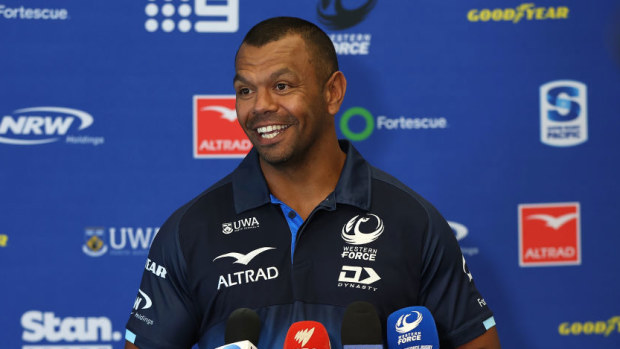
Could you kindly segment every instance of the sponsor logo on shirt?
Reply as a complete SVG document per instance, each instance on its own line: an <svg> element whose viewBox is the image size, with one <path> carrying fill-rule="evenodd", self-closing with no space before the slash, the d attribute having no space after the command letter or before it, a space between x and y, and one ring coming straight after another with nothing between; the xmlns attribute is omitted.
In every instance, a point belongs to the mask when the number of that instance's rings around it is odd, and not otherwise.
<svg viewBox="0 0 620 349"><path fill-rule="evenodd" d="M150 259L148 257L145 265L145 269L155 275L161 278L165 279L166 277L167 272L166 268L160 265L159 265Z"/></svg>
<svg viewBox="0 0 620 349"><path fill-rule="evenodd" d="M144 11L147 16L145 23L145 29L149 32L156 32L161 31L165 33L177 32L186 33L193 31L200 33L228 33L237 32L239 25L239 0L195 0L191 1L185 0L150 0L146 5Z"/></svg>
<svg viewBox="0 0 620 349"><path fill-rule="evenodd" d="M577 265L581 264L580 207L578 202L568 203L532 204L519 204L519 234L520 256L519 263L521 267L536 266L548 266Z"/></svg>
<svg viewBox="0 0 620 349"><path fill-rule="evenodd" d="M222 233L227 235L236 232L244 230L260 228L260 224L256 217L252 217L250 218L246 218L240 219L234 222L230 222L222 223Z"/></svg>
<svg viewBox="0 0 620 349"><path fill-rule="evenodd" d="M63 107L43 106L45 107L36 107L24 108L13 111L12 115L5 115L0 118L0 143L22 146L39 145L56 142L65 136L65 143L72 144L89 144L97 146L104 143L104 137L93 137L81 135L83 131L91 126L94 122L93 116L84 111ZM80 135L70 134L75 133L80 132Z"/></svg>
<svg viewBox="0 0 620 349"><path fill-rule="evenodd" d="M235 106L236 95L195 95L194 100L194 158L243 158L250 150L253 146L237 121Z"/></svg>
<svg viewBox="0 0 620 349"><path fill-rule="evenodd" d="M22 336L22 341L29 343L21 347L25 349L32 348L83 348L112 349L113 345L120 345L116 342L122 341L122 334L117 331L113 331L113 327L111 319L105 316L91 317L70 316L65 318L57 317L54 312L31 310L24 313L21 318L21 324L23 329Z"/></svg>
<svg viewBox="0 0 620 349"><path fill-rule="evenodd" d="M246 284L255 283L261 281L271 280L276 278L280 275L276 266L270 266L265 268L261 267L254 269L249 269L231 273L219 275L217 289L226 288ZM214 262L219 259L226 258L231 258L235 260L231 264L240 264L246 266L259 255L267 251L277 249L274 247L261 247L245 254L234 252L226 253L218 256L213 259Z"/></svg>
<svg viewBox="0 0 620 349"><path fill-rule="evenodd" d="M91 257L100 257L108 253L113 256L147 255L151 244L157 233L160 227L107 227L86 227L84 233L84 238L85 242L82 248L83 253Z"/></svg>
<svg viewBox="0 0 620 349"><path fill-rule="evenodd" d="M376 215L370 213L365 216L356 215L356 216L352 218L343 226L341 234L343 240L349 244L356 245L360 245L367 244L376 240L384 231L384 225L382 219Z"/></svg>
<svg viewBox="0 0 620 349"><path fill-rule="evenodd" d="M588 336L593 335L600 335L606 337L620 335L620 316L614 316L607 320L600 320L580 322L562 322L558 327L558 333L563 336L577 336L584 335Z"/></svg>
<svg viewBox="0 0 620 349"><path fill-rule="evenodd" d="M337 287L359 289L363 290L376 291L377 287L370 286L373 284L381 279L381 278L374 269L369 267L353 266L343 265L338 280Z"/></svg>
<svg viewBox="0 0 620 349"><path fill-rule="evenodd" d="M150 297L143 291L139 288L139 293L136 298L133 309L132 314L133 317L145 323L150 326L154 324L153 320L143 315L138 312L144 310L149 309L154 305Z"/></svg>
<svg viewBox="0 0 620 349"><path fill-rule="evenodd" d="M588 137L587 110L587 90L586 85L580 82L569 80L558 80L543 84L540 88L540 135L542 143L550 146L563 147L575 146L587 141Z"/></svg>

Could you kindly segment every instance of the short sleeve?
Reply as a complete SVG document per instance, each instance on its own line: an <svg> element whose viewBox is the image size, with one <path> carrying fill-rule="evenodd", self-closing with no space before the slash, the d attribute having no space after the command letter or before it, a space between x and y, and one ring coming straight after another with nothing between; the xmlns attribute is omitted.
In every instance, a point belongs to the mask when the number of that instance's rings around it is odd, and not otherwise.
<svg viewBox="0 0 620 349"><path fill-rule="evenodd" d="M180 213L175 213L162 227L155 238L151 246L136 299L129 319L126 326L126 340L143 349L191 348L197 340L197 329L199 322L188 285L186 266L180 247L177 218Z"/></svg>
<svg viewBox="0 0 620 349"><path fill-rule="evenodd" d="M493 314L477 289L453 232L446 220L432 206L428 208L429 218L423 249L422 262L422 280L420 294L421 303L429 309L434 317L441 340L441 348L457 347L470 341L483 334L486 330L494 325Z"/></svg>

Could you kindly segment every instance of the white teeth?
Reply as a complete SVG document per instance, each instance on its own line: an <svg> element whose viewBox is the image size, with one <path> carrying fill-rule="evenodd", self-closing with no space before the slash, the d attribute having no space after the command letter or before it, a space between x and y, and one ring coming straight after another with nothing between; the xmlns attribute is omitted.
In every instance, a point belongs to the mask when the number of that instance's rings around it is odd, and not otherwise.
<svg viewBox="0 0 620 349"><path fill-rule="evenodd" d="M268 125L270 126L266 126L257 128L257 132L261 135L262 138L270 139L273 138L279 134L281 130L285 129L289 126L283 125Z"/></svg>

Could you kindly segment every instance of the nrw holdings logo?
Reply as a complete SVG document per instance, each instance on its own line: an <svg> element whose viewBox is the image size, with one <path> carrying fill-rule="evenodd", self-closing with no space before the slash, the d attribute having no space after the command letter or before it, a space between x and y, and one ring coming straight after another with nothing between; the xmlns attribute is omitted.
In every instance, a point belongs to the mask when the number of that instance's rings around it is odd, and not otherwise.
<svg viewBox="0 0 620 349"><path fill-rule="evenodd" d="M108 253L116 256L143 255L147 255L152 242L159 230L159 227L119 227L121 228L111 227L107 228L101 227L86 227L84 233L84 244L82 248L83 253L91 257L100 257Z"/></svg>
<svg viewBox="0 0 620 349"><path fill-rule="evenodd" d="M543 84L540 88L540 138L542 143L552 146L561 147L575 146L587 141L588 137L587 112L587 90L586 85L580 82L569 80L558 80Z"/></svg>
<svg viewBox="0 0 620 349"><path fill-rule="evenodd" d="M216 1L212 0L150 0L146 5L144 11L147 16L145 24L145 29L149 32L156 32L160 30L167 33L177 31L183 33L187 33L193 30L198 33L230 33L238 31L239 23L239 0L220 0Z"/></svg>
<svg viewBox="0 0 620 349"><path fill-rule="evenodd" d="M75 132L80 132L89 127L93 124L94 118L89 113L76 109L61 107L43 106L45 107L38 107L24 108L16 110L10 115L5 115L0 118L0 143L16 145L37 145L55 142L66 136L65 143L101 145L104 141L103 137L99 137L77 136L67 135L70 131Z"/></svg>
<svg viewBox="0 0 620 349"><path fill-rule="evenodd" d="M570 202L568 203L531 204L522 204L518 206L519 216L519 263L521 267L540 266L581 265L580 206L578 202Z"/></svg>
<svg viewBox="0 0 620 349"><path fill-rule="evenodd" d="M339 124L340 130L345 137L353 141L363 141L370 137L375 131L404 131L434 129L444 129L448 127L447 119L443 117L408 117L404 116L392 117L381 115L375 118L369 110L362 107L351 107L342 114Z"/></svg>
<svg viewBox="0 0 620 349"><path fill-rule="evenodd" d="M237 121L235 106L235 95L196 95L194 98L194 144L193 146L194 158L242 158L250 151L252 145L240 126Z"/></svg>

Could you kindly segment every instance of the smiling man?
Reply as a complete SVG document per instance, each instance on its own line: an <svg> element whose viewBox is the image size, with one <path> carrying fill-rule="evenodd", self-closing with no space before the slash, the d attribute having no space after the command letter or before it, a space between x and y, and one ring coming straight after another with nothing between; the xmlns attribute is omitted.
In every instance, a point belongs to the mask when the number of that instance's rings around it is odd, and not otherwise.
<svg viewBox="0 0 620 349"><path fill-rule="evenodd" d="M174 213L161 228L149 252L149 262L161 269L161 273L144 272L139 292L127 327L126 348L189 348L196 342L200 348L209 349L223 345L226 319L237 308L248 307L258 312L262 325L258 348L282 348L288 327L295 321L318 320L327 327L333 348L340 348L340 329L345 307L355 301L368 301L376 307L384 327L388 314L405 307L420 304L429 308L436 321L442 348L500 348L492 313L477 290L450 227L432 205L394 178L368 164L349 142L337 140L334 117L342 104L346 89L346 80L339 68L333 45L327 35L312 23L297 18L279 17L261 22L249 31L237 52L234 82L238 120L254 147L237 169Z"/></svg>

